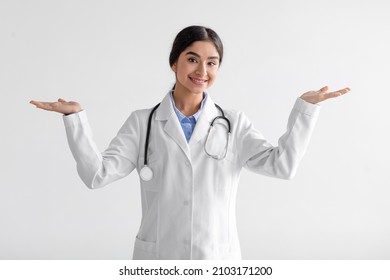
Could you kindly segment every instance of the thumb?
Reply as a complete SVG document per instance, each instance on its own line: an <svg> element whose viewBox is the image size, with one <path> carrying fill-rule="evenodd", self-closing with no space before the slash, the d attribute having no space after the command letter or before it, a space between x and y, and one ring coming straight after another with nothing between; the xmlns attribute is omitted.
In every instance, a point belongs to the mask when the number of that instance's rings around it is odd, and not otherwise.
<svg viewBox="0 0 390 280"><path fill-rule="evenodd" d="M320 91L321 92L326 92L328 90L328 86L325 86L321 88Z"/></svg>
<svg viewBox="0 0 390 280"><path fill-rule="evenodd" d="M62 103L66 102L64 99L60 98L57 100Z"/></svg>

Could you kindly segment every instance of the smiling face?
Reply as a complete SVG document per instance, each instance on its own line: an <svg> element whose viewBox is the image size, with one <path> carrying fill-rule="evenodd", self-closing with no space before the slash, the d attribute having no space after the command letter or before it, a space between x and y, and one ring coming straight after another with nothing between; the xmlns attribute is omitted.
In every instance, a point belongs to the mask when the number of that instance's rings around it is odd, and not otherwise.
<svg viewBox="0 0 390 280"><path fill-rule="evenodd" d="M219 54L214 44L209 41L196 41L184 50L180 55L176 63L172 64L172 69L176 74L176 81L175 92L179 91L192 94L198 94L202 93L214 83L219 66Z"/></svg>

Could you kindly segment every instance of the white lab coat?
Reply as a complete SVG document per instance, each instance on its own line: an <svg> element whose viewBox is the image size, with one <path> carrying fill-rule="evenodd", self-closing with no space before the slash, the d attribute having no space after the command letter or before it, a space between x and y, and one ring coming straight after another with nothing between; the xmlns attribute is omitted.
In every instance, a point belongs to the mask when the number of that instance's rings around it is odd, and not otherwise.
<svg viewBox="0 0 390 280"><path fill-rule="evenodd" d="M310 104L298 97L288 120L287 131L281 136L276 147L267 142L259 131L255 129L244 113L233 110L223 110L231 123L232 131L226 158L221 161L208 157L204 150L205 139L212 120L220 114L209 94L188 144L181 126L175 113L168 93L162 101L160 106L153 115L148 156L149 165L155 173L153 179L146 182L140 179L142 206L142 221L134 243L133 259L241 259L241 253L236 226L235 211L237 188L242 166L256 173L289 180L295 173L298 165L306 149L320 109L320 105ZM69 145L77 164L78 173L85 184L92 189L102 187L129 174L136 168L139 173L144 163L144 149L148 119L151 109L133 111L106 150L101 154L94 143L85 111L65 116L64 120Z"/></svg>

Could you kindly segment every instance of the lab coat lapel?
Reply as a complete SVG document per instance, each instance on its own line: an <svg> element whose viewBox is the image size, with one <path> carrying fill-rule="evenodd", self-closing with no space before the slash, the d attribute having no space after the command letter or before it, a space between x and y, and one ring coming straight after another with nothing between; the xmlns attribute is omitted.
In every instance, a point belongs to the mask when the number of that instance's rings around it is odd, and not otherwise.
<svg viewBox="0 0 390 280"><path fill-rule="evenodd" d="M215 104L210 97L210 94L208 94L207 99L204 105L202 112L199 117L196 124L192 135L189 142L190 147L196 144L197 143L206 136L210 127L210 125L213 119L217 116L219 111L218 110L215 106Z"/></svg>
<svg viewBox="0 0 390 280"><path fill-rule="evenodd" d="M176 114L174 111L170 96L170 91L166 96L165 96L156 112L156 116L155 119L159 121L166 121L164 128L164 130L176 143L183 151L189 160L191 160L190 151L181 126L178 119Z"/></svg>

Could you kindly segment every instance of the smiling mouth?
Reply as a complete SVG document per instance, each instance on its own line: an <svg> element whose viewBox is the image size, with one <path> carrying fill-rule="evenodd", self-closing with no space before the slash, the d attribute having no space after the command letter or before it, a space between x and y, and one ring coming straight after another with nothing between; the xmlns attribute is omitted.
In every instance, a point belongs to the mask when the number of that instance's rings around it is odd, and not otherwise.
<svg viewBox="0 0 390 280"><path fill-rule="evenodd" d="M188 78L193 82L193 83L197 85L201 85L205 84L208 80L195 78L191 77Z"/></svg>

